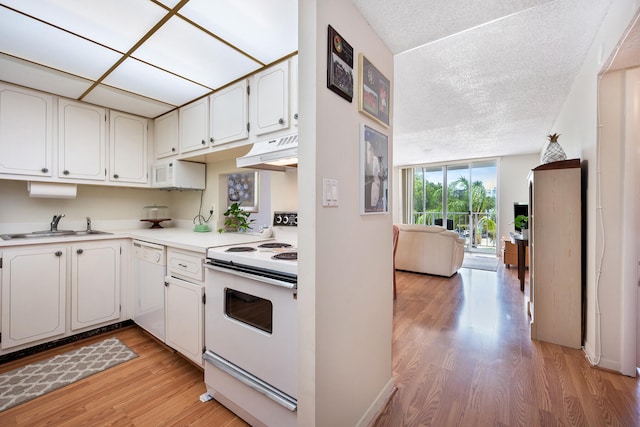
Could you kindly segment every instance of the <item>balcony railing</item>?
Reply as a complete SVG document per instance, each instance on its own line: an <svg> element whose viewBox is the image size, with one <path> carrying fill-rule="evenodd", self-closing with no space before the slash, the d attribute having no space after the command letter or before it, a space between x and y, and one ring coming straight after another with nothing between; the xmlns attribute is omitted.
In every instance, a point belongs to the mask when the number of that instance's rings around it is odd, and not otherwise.
<svg viewBox="0 0 640 427"><path fill-rule="evenodd" d="M447 212L446 222L440 212L414 212L412 220L413 224L439 225L446 226L459 234L465 241L468 248L473 248L480 251L495 251L496 245L496 214L492 212Z"/></svg>

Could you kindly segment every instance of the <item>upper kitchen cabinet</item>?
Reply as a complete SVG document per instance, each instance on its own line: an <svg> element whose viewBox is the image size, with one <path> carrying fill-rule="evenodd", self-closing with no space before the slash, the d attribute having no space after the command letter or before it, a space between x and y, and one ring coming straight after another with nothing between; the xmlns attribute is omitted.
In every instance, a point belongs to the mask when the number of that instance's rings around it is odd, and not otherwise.
<svg viewBox="0 0 640 427"><path fill-rule="evenodd" d="M247 139L249 135L248 86L247 80L243 80L210 96L210 131L213 145L215 146L239 140Z"/></svg>
<svg viewBox="0 0 640 427"><path fill-rule="evenodd" d="M256 135L261 135L290 128L289 106L289 61L284 61L255 75L251 99L252 122L252 127L251 131Z"/></svg>
<svg viewBox="0 0 640 427"><path fill-rule="evenodd" d="M291 112L291 121L293 126L297 129L298 123L298 110L299 106L298 93L298 57L297 55L290 59L291 64L290 75L290 90Z"/></svg>
<svg viewBox="0 0 640 427"><path fill-rule="evenodd" d="M17 87L0 84L0 173L44 177L52 177L53 125L53 97L43 93Z"/></svg>
<svg viewBox="0 0 640 427"><path fill-rule="evenodd" d="M58 106L59 123L58 132L58 174L59 178L82 179L100 181L105 181L106 161L106 109L65 99L60 99Z"/></svg>
<svg viewBox="0 0 640 427"><path fill-rule="evenodd" d="M147 128L148 124L147 119L120 112L112 111L110 115L110 152L109 179L110 183L130 183L146 184L148 180L147 141Z"/></svg>
<svg viewBox="0 0 640 427"><path fill-rule="evenodd" d="M154 120L154 138L155 158L159 159L178 154L179 144L179 114L178 110L174 110Z"/></svg>
<svg viewBox="0 0 640 427"><path fill-rule="evenodd" d="M209 98L203 98L199 100L180 108L179 113L180 117L179 130L180 153L181 154L209 147Z"/></svg>

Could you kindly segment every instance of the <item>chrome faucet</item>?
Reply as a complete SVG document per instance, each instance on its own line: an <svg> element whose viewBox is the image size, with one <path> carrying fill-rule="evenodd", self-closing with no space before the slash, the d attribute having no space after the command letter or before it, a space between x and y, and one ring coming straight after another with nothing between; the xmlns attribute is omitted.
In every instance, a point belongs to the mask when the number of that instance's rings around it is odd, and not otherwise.
<svg viewBox="0 0 640 427"><path fill-rule="evenodd" d="M91 231L91 219L90 217L86 217L86 231Z"/></svg>
<svg viewBox="0 0 640 427"><path fill-rule="evenodd" d="M50 225L50 231L53 232L58 231L57 229L59 221L66 215L62 214L59 214L61 215L54 215L52 221Z"/></svg>

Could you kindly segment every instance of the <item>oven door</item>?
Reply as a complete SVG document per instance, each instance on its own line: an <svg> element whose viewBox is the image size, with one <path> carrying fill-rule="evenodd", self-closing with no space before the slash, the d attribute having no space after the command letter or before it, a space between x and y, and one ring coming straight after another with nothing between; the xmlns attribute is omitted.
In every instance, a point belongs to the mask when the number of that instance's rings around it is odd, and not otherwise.
<svg viewBox="0 0 640 427"><path fill-rule="evenodd" d="M208 351L213 353L295 399L297 395L297 316L296 289L275 284L273 280L227 270L207 264L205 287L207 299L205 307L205 345Z"/></svg>

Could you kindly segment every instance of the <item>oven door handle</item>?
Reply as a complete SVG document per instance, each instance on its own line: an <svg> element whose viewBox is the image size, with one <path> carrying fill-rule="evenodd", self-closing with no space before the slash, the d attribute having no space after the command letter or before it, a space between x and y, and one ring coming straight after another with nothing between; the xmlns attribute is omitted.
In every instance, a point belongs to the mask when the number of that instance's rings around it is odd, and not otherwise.
<svg viewBox="0 0 640 427"><path fill-rule="evenodd" d="M207 349L203 355L203 359L207 362L220 369L241 382L268 397L282 406L293 412L297 411L297 400L294 398L282 392L251 374Z"/></svg>
<svg viewBox="0 0 640 427"><path fill-rule="evenodd" d="M244 272L222 267L216 266L206 262L205 266L207 269L214 270L234 275L241 277L250 279L277 286L283 287L289 289L297 289L297 284L283 281L275 279L254 274L244 273Z"/></svg>

